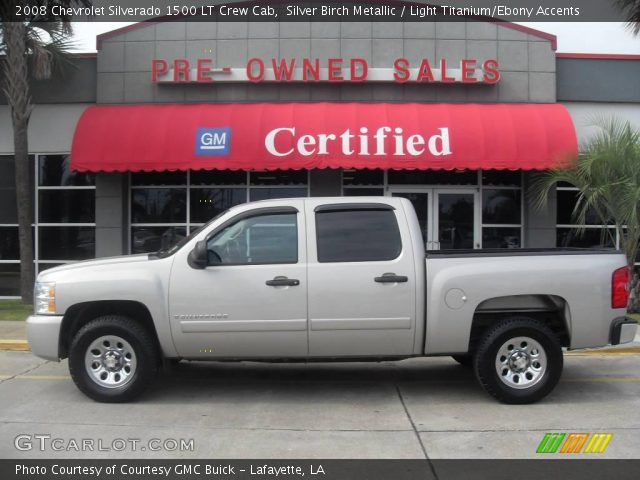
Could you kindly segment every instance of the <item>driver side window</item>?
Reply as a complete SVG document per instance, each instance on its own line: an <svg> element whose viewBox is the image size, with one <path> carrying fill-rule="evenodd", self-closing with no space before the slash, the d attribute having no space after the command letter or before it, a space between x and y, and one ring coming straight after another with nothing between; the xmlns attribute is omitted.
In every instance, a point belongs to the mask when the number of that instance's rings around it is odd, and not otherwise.
<svg viewBox="0 0 640 480"><path fill-rule="evenodd" d="M207 245L208 256L210 265L235 265L297 263L298 259L297 220L295 213L271 213L244 218L226 227L208 240Z"/></svg>

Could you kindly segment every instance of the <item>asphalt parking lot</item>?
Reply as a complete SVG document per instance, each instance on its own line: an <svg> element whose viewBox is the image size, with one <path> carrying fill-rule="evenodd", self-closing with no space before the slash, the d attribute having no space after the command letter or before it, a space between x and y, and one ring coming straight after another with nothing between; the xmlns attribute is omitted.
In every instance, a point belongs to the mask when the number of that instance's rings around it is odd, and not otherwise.
<svg viewBox="0 0 640 480"><path fill-rule="evenodd" d="M510 406L497 403L480 389L469 370L448 358L415 359L399 362L334 364L180 363L173 373L160 376L154 388L133 404L98 404L79 393L68 376L66 363L45 362L26 352L1 351L0 356L0 458L394 458L531 458L541 455L534 452L546 432L613 432L613 437L602 458L640 458L640 355L566 356L564 375L555 391L541 403L527 406ZM193 439L193 451L93 451L40 451L35 441L33 450L16 450L13 439L20 435L42 434L61 439L63 448L70 440L99 439L108 447L115 439L140 438L139 448L151 439Z"/></svg>

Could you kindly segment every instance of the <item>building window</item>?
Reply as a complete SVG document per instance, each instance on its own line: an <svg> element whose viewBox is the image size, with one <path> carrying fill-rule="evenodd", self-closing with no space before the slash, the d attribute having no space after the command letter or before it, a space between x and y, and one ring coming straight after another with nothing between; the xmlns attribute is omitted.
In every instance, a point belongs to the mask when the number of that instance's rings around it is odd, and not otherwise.
<svg viewBox="0 0 640 480"><path fill-rule="evenodd" d="M474 170L388 170L388 184L399 185L478 185L478 172Z"/></svg>
<svg viewBox="0 0 640 480"><path fill-rule="evenodd" d="M557 191L556 241L556 247L601 248L619 248L621 243L614 225L604 225L595 211L589 211L585 218L585 223L581 224L576 223L573 217L573 213L578 197L578 189L566 183L558 184Z"/></svg>
<svg viewBox="0 0 640 480"><path fill-rule="evenodd" d="M384 171L379 169L364 169L360 170L352 169L344 169L342 173L343 196L380 196L384 195L385 175Z"/></svg>
<svg viewBox="0 0 640 480"><path fill-rule="evenodd" d="M3 208L0 208L0 297L17 297L20 293L20 270L18 226L15 180L15 165L13 155L1 155L0 160L0 204ZM34 182L34 168L30 168L30 180L32 195ZM29 165L33 165L34 157L29 155Z"/></svg>
<svg viewBox="0 0 640 480"><path fill-rule="evenodd" d="M54 266L95 257L95 174L72 172L70 168L70 156L66 154L37 155L35 168L37 183L35 202L36 208L36 218L35 253L38 272Z"/></svg>
<svg viewBox="0 0 640 480"><path fill-rule="evenodd" d="M402 196L416 195L414 203L418 202L418 196L425 200L422 211L418 210L419 219L424 220L423 235L427 233L429 226L427 215L431 208L426 202L434 202L436 197L432 192L443 188L460 189L460 192L481 192L478 197L479 207L482 213L479 227L480 231L480 240L482 248L522 248L523 229L524 225L523 216L522 171L491 170L343 170L343 196L366 195L384 195L390 188L401 187L405 189Z"/></svg>
<svg viewBox="0 0 640 480"><path fill-rule="evenodd" d="M252 171L202 171L132 173L130 179L130 245L131 253L147 253L169 247L220 213L236 205L250 201L277 198L308 197L308 170Z"/></svg>

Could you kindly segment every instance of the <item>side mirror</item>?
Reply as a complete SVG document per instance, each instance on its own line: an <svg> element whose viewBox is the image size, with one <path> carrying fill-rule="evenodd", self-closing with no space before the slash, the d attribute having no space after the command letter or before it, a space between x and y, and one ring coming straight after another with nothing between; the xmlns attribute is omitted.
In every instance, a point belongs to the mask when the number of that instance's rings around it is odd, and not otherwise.
<svg viewBox="0 0 640 480"><path fill-rule="evenodd" d="M196 269L202 269L206 268L208 263L207 242L205 241L198 241L195 246L191 251L188 256L187 260L190 267Z"/></svg>

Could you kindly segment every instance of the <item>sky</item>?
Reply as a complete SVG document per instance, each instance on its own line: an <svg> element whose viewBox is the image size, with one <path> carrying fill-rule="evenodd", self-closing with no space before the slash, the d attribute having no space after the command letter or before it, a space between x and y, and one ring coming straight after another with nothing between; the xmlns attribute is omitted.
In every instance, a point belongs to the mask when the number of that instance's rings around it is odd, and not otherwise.
<svg viewBox="0 0 640 480"><path fill-rule="evenodd" d="M634 37L624 23L604 22L517 22L530 27L558 36L558 52L574 53L640 54L640 36ZM96 35L128 25L128 23L96 22L75 22L74 27L76 46L75 51L86 52L95 52L95 39Z"/></svg>

